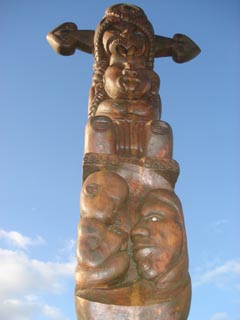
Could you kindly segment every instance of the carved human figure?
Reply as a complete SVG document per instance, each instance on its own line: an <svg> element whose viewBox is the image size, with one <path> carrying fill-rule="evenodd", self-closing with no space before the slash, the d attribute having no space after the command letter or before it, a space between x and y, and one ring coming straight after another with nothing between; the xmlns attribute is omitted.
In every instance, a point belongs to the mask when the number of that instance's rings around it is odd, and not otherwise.
<svg viewBox="0 0 240 320"><path fill-rule="evenodd" d="M90 115L94 115L94 119L90 119L86 132L85 152L106 153L117 153L123 156L134 156L138 158L144 156L167 158L172 158L172 132L170 127L166 122L160 121L161 105L159 94L160 81L158 76L153 70L153 43L154 35L153 28L142 10L136 6L128 5L114 5L108 9L95 34L95 54L96 58L95 73L89 99ZM105 144L98 142L103 140L104 135ZM105 123L105 130L102 128ZM129 16L130 11L133 16ZM101 53L101 61L99 59Z"/></svg>
<svg viewBox="0 0 240 320"><path fill-rule="evenodd" d="M128 195L128 186L124 179L115 173L109 172L100 172L92 173L84 182L81 193L81 217L78 230L78 237L77 254L78 262L76 272L76 285L78 289L83 289L93 287L106 287L110 286L117 280L124 276L128 268L129 258L127 251L128 234L118 226L116 221L124 208Z"/></svg>
<svg viewBox="0 0 240 320"><path fill-rule="evenodd" d="M140 279L145 279L155 283L156 288L170 287L174 288L179 285L184 287L189 279L188 272L188 261L184 223L183 218L181 204L178 198L173 191L161 189L157 189L149 192L144 201L139 213L139 222L131 229L131 234L133 257L137 265L137 268Z"/></svg>
<svg viewBox="0 0 240 320"><path fill-rule="evenodd" d="M109 98L100 103L96 111L96 115L101 114L110 115L112 119L123 119L121 118L147 120L159 119L161 106L158 91L159 91L160 81L158 75L148 65L150 41L141 29L132 23L122 21L121 23L112 25L104 32L102 41L105 51L110 57L108 66L103 76L103 86Z"/></svg>
<svg viewBox="0 0 240 320"><path fill-rule="evenodd" d="M91 30L78 30L74 23L64 23L50 32L47 36L48 41L57 52L64 55L72 55L76 49L89 53L94 53L95 59L93 81L89 95L89 121L86 128L85 141L85 153L93 153L118 154L124 157L152 157L170 159L172 155L172 130L166 122L160 120L161 110L161 104L158 92L160 83L158 75L153 71L153 58L171 56L175 62L180 63L186 62L194 58L200 51L199 47L190 39L186 35L176 34L171 38L155 35L153 28L143 10L136 6L122 3L113 5L106 10L104 17L95 31Z"/></svg>

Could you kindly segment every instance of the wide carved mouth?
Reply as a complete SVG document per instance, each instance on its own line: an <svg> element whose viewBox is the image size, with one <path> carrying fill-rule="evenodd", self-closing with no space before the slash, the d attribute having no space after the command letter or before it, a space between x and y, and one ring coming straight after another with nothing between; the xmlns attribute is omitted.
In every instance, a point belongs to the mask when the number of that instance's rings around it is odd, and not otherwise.
<svg viewBox="0 0 240 320"><path fill-rule="evenodd" d="M126 91L128 91L135 92L141 81L138 79L134 77L125 76L121 76L118 81L119 86L125 90Z"/></svg>
<svg viewBox="0 0 240 320"><path fill-rule="evenodd" d="M110 39L108 42L107 47L110 54L117 54L117 55L125 57L130 56L141 56L144 54L145 50L145 45L144 43L137 40L133 41L129 41L126 39L122 38L118 38L116 39Z"/></svg>
<svg viewBox="0 0 240 320"><path fill-rule="evenodd" d="M145 254L143 255L148 255L152 252L152 248L156 247L153 244L145 242L135 242L137 243L133 243L132 249L133 253L137 253L137 252L141 251Z"/></svg>

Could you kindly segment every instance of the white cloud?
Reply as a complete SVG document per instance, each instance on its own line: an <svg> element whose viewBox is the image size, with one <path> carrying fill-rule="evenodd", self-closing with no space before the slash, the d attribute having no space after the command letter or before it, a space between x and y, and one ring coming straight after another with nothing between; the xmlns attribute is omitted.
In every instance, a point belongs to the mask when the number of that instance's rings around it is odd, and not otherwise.
<svg viewBox="0 0 240 320"><path fill-rule="evenodd" d="M63 315L59 309L44 302L40 298L47 294L49 296L63 294L64 290L67 286L69 280L73 282L74 270L76 263L73 257L65 259L63 255L60 261L56 262L50 261L44 261L37 259L33 259L29 256L29 252L25 251L29 246L43 243L41 236L34 239L26 237L15 231L7 232L0 228L0 239L7 241L9 245L17 250L13 250L0 248L0 315L1 319L14 320L33 320L37 319L56 320L67 320L67 318ZM69 251L73 246L73 242L69 241ZM15 248L20 248L20 250Z"/></svg>
<svg viewBox="0 0 240 320"><path fill-rule="evenodd" d="M44 239L42 237L38 236L34 239L24 236L20 233L16 231L6 231L2 229L0 229L0 239L4 240L9 245L17 248L26 249L30 246L37 245L41 245L45 243Z"/></svg>
<svg viewBox="0 0 240 320"><path fill-rule="evenodd" d="M239 288L240 274L240 259L235 259L237 260L233 260L227 261L221 265L215 267L209 270L207 270L201 274L197 276L195 281L193 281L193 286L198 286L203 285L209 283L213 283L218 286L223 286L227 284L232 283L235 288Z"/></svg>
<svg viewBox="0 0 240 320"><path fill-rule="evenodd" d="M25 320L36 319L57 320L67 320L67 318L62 314L60 310L47 304L42 303L36 296L26 296L20 299L15 298L7 299L0 301L0 313L2 319L13 320Z"/></svg>
<svg viewBox="0 0 240 320"><path fill-rule="evenodd" d="M63 248L60 250L59 251L59 257L60 257L64 256L69 258L71 260L72 258L73 260L76 255L75 249L76 243L76 241L72 239L65 241L64 244Z"/></svg>
<svg viewBox="0 0 240 320"><path fill-rule="evenodd" d="M58 309L54 307L50 306L46 304L41 306L42 312L46 317L52 320L64 320L66 319Z"/></svg>
<svg viewBox="0 0 240 320"><path fill-rule="evenodd" d="M210 319L211 320L230 320L230 319L227 314L228 313L222 312L218 313L217 313L213 315Z"/></svg>
<svg viewBox="0 0 240 320"><path fill-rule="evenodd" d="M51 292L56 293L61 292L64 286L64 280L73 277L75 262L73 261L69 261L61 263L59 262L46 262L34 259L30 259L24 252L0 249L0 299L2 295L6 296L7 295L11 297L14 294L27 294L33 292Z"/></svg>

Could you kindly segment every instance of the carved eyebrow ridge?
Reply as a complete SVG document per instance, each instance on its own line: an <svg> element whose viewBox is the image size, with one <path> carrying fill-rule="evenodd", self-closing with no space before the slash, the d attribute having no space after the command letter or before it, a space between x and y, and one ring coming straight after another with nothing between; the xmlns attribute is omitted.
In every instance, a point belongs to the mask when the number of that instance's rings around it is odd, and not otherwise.
<svg viewBox="0 0 240 320"><path fill-rule="evenodd" d="M172 201L172 196L170 200L169 197L169 195L173 195L167 192L163 192L166 194L161 194L163 195L159 196L153 192L152 191L151 195L153 198L159 201L159 200L166 204L167 204L172 207L179 213L181 210L181 205L176 195L174 193L174 198Z"/></svg>

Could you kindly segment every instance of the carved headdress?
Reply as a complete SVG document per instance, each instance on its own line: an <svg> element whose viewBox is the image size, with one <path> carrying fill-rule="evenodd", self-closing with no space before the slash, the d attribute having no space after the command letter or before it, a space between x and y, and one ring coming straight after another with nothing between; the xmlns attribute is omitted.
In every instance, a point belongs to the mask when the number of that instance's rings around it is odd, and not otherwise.
<svg viewBox="0 0 240 320"><path fill-rule="evenodd" d="M96 64L103 60L107 62L108 58L103 46L102 40L104 32L113 24L117 24L122 22L126 22L134 25L140 30L144 33L148 41L148 46L149 46L146 64L147 64L147 68L151 69L153 68L154 52L154 31L152 26L147 17L142 9L136 6L127 4L117 4L109 7L106 11L104 17L97 27L94 38L94 53Z"/></svg>

